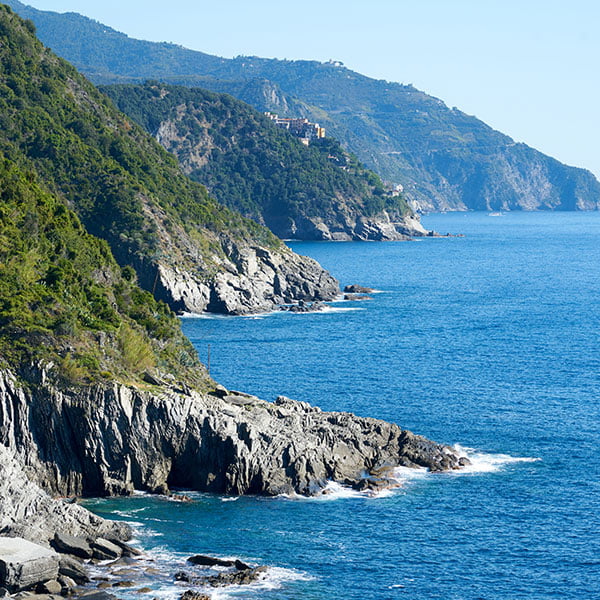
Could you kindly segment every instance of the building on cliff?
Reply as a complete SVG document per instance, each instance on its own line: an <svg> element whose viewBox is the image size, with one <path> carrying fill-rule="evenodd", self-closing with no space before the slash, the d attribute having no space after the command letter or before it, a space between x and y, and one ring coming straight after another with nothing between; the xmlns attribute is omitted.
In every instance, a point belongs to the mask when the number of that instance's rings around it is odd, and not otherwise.
<svg viewBox="0 0 600 600"><path fill-rule="evenodd" d="M283 118L271 112L264 113L279 127L287 130L293 135L301 140L304 144L308 146L312 140L325 137L325 128L319 126L319 124L310 122L305 118Z"/></svg>

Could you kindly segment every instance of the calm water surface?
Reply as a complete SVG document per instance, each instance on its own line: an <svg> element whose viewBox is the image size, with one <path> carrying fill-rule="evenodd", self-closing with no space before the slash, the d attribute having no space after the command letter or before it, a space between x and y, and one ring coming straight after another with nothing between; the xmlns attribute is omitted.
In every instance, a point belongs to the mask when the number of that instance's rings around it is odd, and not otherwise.
<svg viewBox="0 0 600 600"><path fill-rule="evenodd" d="M183 328L204 359L210 343L212 375L229 388L245 390L270 400L281 394L331 409L388 419L436 440L469 448L476 466L468 473L443 475L416 474L395 494L375 499L342 493L329 500L226 498L197 494L193 503L181 504L144 496L91 502L94 511L136 522L139 542L164 563L167 576L190 553L204 552L239 557L274 566L268 579L260 585L220 592L214 598L317 599L334 597L356 599L576 599L600 597L600 214L511 214L499 217L475 213L428 216L423 223L442 232L465 233L465 237L423 240L410 243L293 243L295 251L314 257L344 284L357 283L379 290L369 302L339 302L326 314L276 314L257 317L183 319ZM174 597L183 590L164 585L157 596Z"/></svg>

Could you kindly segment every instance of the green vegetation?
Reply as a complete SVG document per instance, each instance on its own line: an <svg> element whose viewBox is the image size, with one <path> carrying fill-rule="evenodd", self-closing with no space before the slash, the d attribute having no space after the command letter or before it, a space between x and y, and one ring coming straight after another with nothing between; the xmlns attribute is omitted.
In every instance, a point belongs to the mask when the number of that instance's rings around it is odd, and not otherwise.
<svg viewBox="0 0 600 600"><path fill-rule="evenodd" d="M330 138L314 140L308 148L286 131L277 127L270 119L244 103L228 95L149 82L142 86L127 85L107 86L100 88L113 99L116 105L153 135L159 134L163 145L176 156L190 177L204 184L220 202L269 227L279 236L290 235L285 226L291 221L303 218L322 219L327 223L335 223L346 216L376 217L386 210L399 219L411 212L403 197L386 193L383 183L377 175L363 167L355 156L343 150L338 142Z"/></svg>
<svg viewBox="0 0 600 600"><path fill-rule="evenodd" d="M161 242L158 230L180 228L192 235L202 230L211 241L213 253L218 254L219 239L230 236L236 239L252 239L258 245L277 247L280 242L267 230L221 206L209 197L204 187L191 181L181 173L176 161L145 133L114 108L109 100L88 82L70 65L42 46L32 34L32 27L4 6L0 6L0 151L17 164L36 173L49 190L61 196L78 214L88 231L107 240L121 264L138 266L161 253Z"/></svg>
<svg viewBox="0 0 600 600"><path fill-rule="evenodd" d="M132 270L117 265L106 242L87 233L77 216L58 198L42 189L31 172L24 172L7 159L0 156L0 354L3 360L16 369L33 361L40 361L60 367L52 371L65 383L70 385L115 378L127 382L140 382L146 373L171 373L199 386L205 385L209 380L190 343L181 333L178 320L168 307L137 287Z"/></svg>

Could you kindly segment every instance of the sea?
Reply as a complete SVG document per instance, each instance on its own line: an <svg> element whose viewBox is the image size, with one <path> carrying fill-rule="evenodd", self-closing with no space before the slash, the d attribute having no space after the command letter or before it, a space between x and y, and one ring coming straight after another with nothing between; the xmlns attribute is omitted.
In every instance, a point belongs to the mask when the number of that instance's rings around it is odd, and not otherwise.
<svg viewBox="0 0 600 600"><path fill-rule="evenodd" d="M203 553L270 566L266 578L249 586L204 590L213 598L284 600L358 599L527 600L600 598L600 213L454 213L424 216L424 226L462 237L425 238L409 242L289 243L295 251L315 258L344 284L358 284L375 289L368 301L334 301L325 312L304 314L276 313L246 317L182 318L183 329L205 361L210 350L211 375L230 389L246 391L271 401L280 394L333 410L386 419L437 441L455 446L470 457L473 464L461 472L431 474L421 470L403 470L401 488L373 497L335 486L327 497L228 497L190 492L191 503L140 494L128 499L89 500L88 507L104 516L126 520L134 526L136 542L147 551L154 568L150 583L152 598L176 599L190 586L172 582L190 554ZM119 595L132 598L146 597L131 591Z"/></svg>

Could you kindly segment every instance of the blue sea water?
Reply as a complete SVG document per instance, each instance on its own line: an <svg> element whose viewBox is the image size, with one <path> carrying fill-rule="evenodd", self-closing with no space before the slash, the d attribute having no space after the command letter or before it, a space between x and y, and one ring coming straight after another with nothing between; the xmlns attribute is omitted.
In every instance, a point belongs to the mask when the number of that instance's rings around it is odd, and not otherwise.
<svg viewBox="0 0 600 600"><path fill-rule="evenodd" d="M488 600L600 598L600 213L513 213L494 218L484 213L428 215L424 225L442 232L465 233L464 237L425 239L408 243L292 243L295 251L314 257L345 284L356 283L378 289L371 301L336 303L329 312L313 314L274 314L255 317L183 319L183 328L204 358L210 343L212 375L229 388L245 390L269 400L281 394L331 409L387 419L438 441L467 447L475 465L463 474L407 474L405 486L391 494L373 499L341 490L326 500L282 498L224 498L195 493L193 503L176 503L156 496L91 501L90 506L99 513L135 522L139 541L164 566L165 578L155 583L157 597L174 598L183 590L170 584L172 574L191 552L235 556L273 567L267 580L257 585L213 592L213 597L281 600L302 598Z"/></svg>

